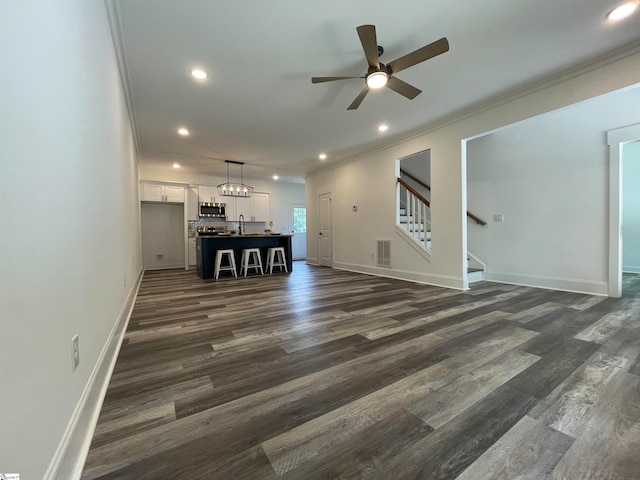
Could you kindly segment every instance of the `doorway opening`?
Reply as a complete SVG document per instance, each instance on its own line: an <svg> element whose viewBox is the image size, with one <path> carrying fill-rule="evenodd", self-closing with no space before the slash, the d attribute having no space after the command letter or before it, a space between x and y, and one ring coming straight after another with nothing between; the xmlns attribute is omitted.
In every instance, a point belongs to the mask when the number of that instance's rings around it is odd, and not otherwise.
<svg viewBox="0 0 640 480"><path fill-rule="evenodd" d="M636 255L635 243L632 239L637 233L640 237L640 221L634 213L640 206L640 195L635 194L636 188L629 187L640 172L640 158L635 158L636 154L640 156L640 124L613 130L608 132L610 181L609 222L609 273L608 277L609 289L609 296L618 298L624 295L638 296L639 283L636 278L636 273L640 273L640 268L635 272ZM624 249L625 237L627 246L626 259ZM623 269L628 271L623 282ZM625 224L630 222L629 229ZM623 213L626 206L627 214ZM629 185L625 190L625 184ZM638 260L640 263L640 252Z"/></svg>
<svg viewBox="0 0 640 480"><path fill-rule="evenodd" d="M180 204L172 204L141 202L141 222L143 265L145 270L155 269L178 268L184 267L185 261L184 216L184 206Z"/></svg>

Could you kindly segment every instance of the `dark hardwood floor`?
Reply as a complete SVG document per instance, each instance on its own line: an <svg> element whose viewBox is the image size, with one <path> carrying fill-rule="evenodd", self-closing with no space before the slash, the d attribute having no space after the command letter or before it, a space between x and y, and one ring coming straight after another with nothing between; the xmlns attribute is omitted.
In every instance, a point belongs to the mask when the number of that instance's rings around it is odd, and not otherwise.
<svg viewBox="0 0 640 480"><path fill-rule="evenodd" d="M636 480L640 478L640 275L624 275L624 298L616 299L482 282L463 292L295 263L293 274L202 282L192 270L152 271L145 274L97 426L82 478L88 479L455 479L474 480L497 479Z"/></svg>

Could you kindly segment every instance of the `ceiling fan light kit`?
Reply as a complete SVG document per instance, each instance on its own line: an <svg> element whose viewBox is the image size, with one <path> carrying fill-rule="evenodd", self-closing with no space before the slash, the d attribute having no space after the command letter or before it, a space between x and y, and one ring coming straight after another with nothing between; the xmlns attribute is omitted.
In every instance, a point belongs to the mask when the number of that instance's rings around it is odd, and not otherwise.
<svg viewBox="0 0 640 480"><path fill-rule="evenodd" d="M244 162L225 160L227 167L227 182L221 184L217 186L218 192L220 196L245 197L251 197L254 188L243 183L243 168ZM241 179L240 183L234 183L230 182L229 169L229 164L233 164L240 165L240 175Z"/></svg>
<svg viewBox="0 0 640 480"><path fill-rule="evenodd" d="M366 76L366 83L369 88L374 89L380 88L386 85L388 80L388 76L385 72L379 71L375 71Z"/></svg>
<svg viewBox="0 0 640 480"><path fill-rule="evenodd" d="M386 65L378 60L384 49L377 44L376 30L374 25L361 25L356 28L369 67L367 75L359 77L352 76L330 77L312 77L312 83L321 83L347 79L361 78L365 80L365 87L347 109L352 110L357 109L369 90L386 86L397 93L411 100L421 93L419 89L401 80L393 75L398 72L446 52L449 50L448 40L444 37L397 59Z"/></svg>

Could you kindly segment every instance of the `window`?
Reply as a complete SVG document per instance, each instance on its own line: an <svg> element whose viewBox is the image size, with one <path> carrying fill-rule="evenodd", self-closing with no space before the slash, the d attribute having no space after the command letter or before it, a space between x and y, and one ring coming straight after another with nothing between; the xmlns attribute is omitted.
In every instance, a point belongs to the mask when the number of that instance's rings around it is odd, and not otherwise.
<svg viewBox="0 0 640 480"><path fill-rule="evenodd" d="M293 230L294 234L297 233L306 233L306 207L293 207Z"/></svg>

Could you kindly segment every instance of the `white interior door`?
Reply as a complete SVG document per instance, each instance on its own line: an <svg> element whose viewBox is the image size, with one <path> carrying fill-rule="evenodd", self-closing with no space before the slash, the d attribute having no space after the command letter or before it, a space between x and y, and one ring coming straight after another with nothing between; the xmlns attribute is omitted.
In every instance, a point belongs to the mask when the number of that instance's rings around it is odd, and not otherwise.
<svg viewBox="0 0 640 480"><path fill-rule="evenodd" d="M292 225L292 259L295 260L306 259L306 206L303 204L291 204L290 209L290 225Z"/></svg>
<svg viewBox="0 0 640 480"><path fill-rule="evenodd" d="M320 226L319 237L319 259L320 265L329 266L333 266L333 248L332 225L332 193L325 193L320 195L319 196L319 222Z"/></svg>

